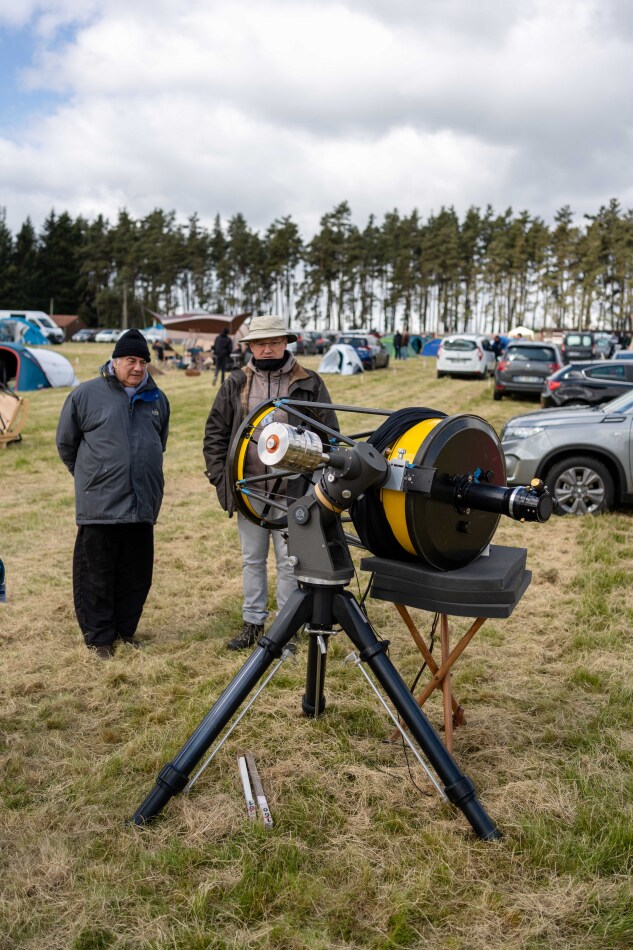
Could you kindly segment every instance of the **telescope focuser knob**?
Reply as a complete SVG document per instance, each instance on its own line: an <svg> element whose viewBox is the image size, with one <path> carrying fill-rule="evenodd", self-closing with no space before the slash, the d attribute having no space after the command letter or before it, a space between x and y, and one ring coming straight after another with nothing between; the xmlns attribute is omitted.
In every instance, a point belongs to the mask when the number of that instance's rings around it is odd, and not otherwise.
<svg viewBox="0 0 633 950"><path fill-rule="evenodd" d="M541 495L546 491L545 484L542 480L538 478L531 479L530 485L531 489L536 493Z"/></svg>

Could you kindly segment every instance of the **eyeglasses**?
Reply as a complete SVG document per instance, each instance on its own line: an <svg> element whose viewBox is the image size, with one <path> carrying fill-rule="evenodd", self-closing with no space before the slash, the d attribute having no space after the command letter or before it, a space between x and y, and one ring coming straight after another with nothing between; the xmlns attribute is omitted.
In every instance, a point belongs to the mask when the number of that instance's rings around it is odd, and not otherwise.
<svg viewBox="0 0 633 950"><path fill-rule="evenodd" d="M252 341L250 344L251 348L257 348L262 349L268 346L274 347L286 344L286 338L282 338L278 339L269 339L258 341Z"/></svg>

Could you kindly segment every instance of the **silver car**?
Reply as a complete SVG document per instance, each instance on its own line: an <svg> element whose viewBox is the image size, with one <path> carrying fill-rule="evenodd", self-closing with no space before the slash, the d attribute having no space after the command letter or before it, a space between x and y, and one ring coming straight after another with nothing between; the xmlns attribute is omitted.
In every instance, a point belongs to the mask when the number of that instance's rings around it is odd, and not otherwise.
<svg viewBox="0 0 633 950"><path fill-rule="evenodd" d="M502 445L506 460L508 485L526 485L534 478L542 478L558 502L558 514L593 514L606 510L615 503L633 504L633 393L629 392L606 404L594 408L547 409L515 417L508 421L502 432Z"/></svg>

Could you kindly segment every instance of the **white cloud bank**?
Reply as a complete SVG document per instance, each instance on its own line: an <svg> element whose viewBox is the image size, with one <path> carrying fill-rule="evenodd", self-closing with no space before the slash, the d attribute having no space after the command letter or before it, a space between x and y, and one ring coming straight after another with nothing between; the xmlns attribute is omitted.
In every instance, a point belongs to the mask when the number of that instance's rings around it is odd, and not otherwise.
<svg viewBox="0 0 633 950"><path fill-rule="evenodd" d="M423 215L453 203L461 213L471 204L521 208L549 217L566 202L581 214L616 196L628 207L633 203L633 116L629 93L633 68L633 15L624 2L517 0L355 0L190 0L186 6L175 0L21 0L0 0L0 24L6 29L27 26L38 39L39 52L22 78L31 89L59 93L61 100L47 113L27 118L19 131L0 137L0 198L15 229L29 213L38 225L51 208L114 218L121 206L140 216L158 206L176 210L181 219L197 211L204 221L242 211L251 225L262 228L281 215L291 214L308 233L339 200L349 200L358 223L396 207L406 214L416 206Z"/></svg>

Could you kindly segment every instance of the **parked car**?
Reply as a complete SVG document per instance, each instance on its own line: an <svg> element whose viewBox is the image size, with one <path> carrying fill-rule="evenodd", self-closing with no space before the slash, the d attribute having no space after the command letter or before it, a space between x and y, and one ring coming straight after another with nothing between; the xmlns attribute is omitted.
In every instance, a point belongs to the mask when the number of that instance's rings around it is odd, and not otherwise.
<svg viewBox="0 0 633 950"><path fill-rule="evenodd" d="M557 346L552 343L518 340L510 341L495 370L495 384L493 394L494 400L501 400L503 396L515 393L540 395L545 379L561 368L562 356Z"/></svg>
<svg viewBox="0 0 633 950"><path fill-rule="evenodd" d="M388 367L389 363L389 354L387 350L377 337L369 335L361 335L353 333L346 333L340 335L336 342L339 344L350 345L355 348L362 362L365 369L375 369Z"/></svg>
<svg viewBox="0 0 633 950"><path fill-rule="evenodd" d="M116 329L104 329L97 332L95 336L95 342L102 343L115 343L124 331Z"/></svg>
<svg viewBox="0 0 633 950"><path fill-rule="evenodd" d="M542 478L558 502L557 514L593 514L606 510L615 503L633 504L633 390L602 406L592 408L546 409L512 418L506 424L502 432L502 445L506 461L508 486L528 485L533 478Z"/></svg>
<svg viewBox="0 0 633 950"><path fill-rule="evenodd" d="M461 334L449 336L444 339L438 348L436 370L438 379L445 376L470 375L475 375L483 378L494 373L496 362L496 358L490 341L486 336Z"/></svg>
<svg viewBox="0 0 633 950"><path fill-rule="evenodd" d="M84 342L90 342L94 341L98 331L94 329L83 328L72 335L71 340L73 342L79 343Z"/></svg>
<svg viewBox="0 0 633 950"><path fill-rule="evenodd" d="M596 349L596 356L606 359L612 358L617 346L617 337L610 333L603 331L594 332L594 337Z"/></svg>
<svg viewBox="0 0 633 950"><path fill-rule="evenodd" d="M579 331L577 332L569 332L564 335L561 349L564 362L569 362L581 360L592 360L596 358L597 353L595 337L593 332L589 331Z"/></svg>
<svg viewBox="0 0 633 950"><path fill-rule="evenodd" d="M633 387L633 363L628 365L622 361L611 360L587 364L570 364L562 368L546 380L541 395L541 405L545 408L578 406L582 405L591 406L607 402Z"/></svg>

